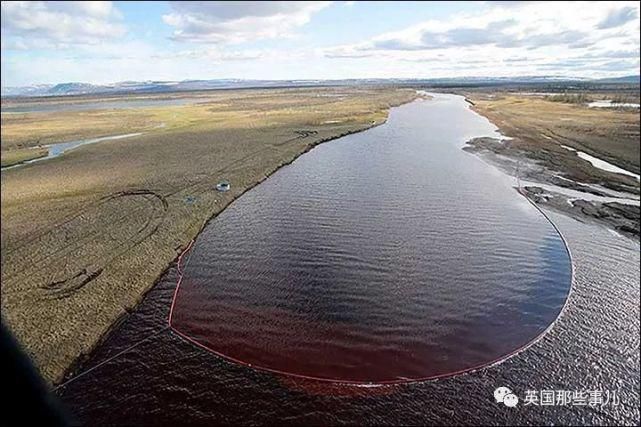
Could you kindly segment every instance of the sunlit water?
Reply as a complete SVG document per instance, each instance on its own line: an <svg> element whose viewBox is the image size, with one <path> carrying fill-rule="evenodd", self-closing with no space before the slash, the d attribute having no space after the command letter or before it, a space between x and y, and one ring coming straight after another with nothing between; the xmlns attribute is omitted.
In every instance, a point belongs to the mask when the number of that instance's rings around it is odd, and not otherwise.
<svg viewBox="0 0 641 427"><path fill-rule="evenodd" d="M232 310L247 306L246 330L261 331L254 313L271 315L266 306L288 315L278 323L296 316L318 320L318 324L356 325L371 352L380 343L368 338L373 327L384 332L394 346L420 349L426 339L440 339L439 331L462 331L464 336L440 340L443 349L460 348L465 360L493 352L509 351L518 341L526 342L555 317L568 292L568 263L557 236L540 214L510 188L512 181L461 150L461 139L490 132L487 122L456 102L447 99L394 109L388 125L317 147L238 200L205 230L186 265L187 278L204 277L197 294L186 293L184 319L202 327L200 340L209 341L211 330L237 327L218 323L222 313L205 313L218 294ZM73 418L83 423L360 423L392 424L639 423L639 245L606 229L550 213L569 241L576 270L575 281L565 312L541 340L503 363L451 378L392 386L368 387L341 386L271 374L226 361L167 330L167 317L178 275L172 266L145 299L76 371L81 373L156 332L153 338L57 390ZM595 407L507 407L493 403L492 392L497 386L508 386L523 399L526 389L616 390L621 404ZM403 366L379 368L369 358L372 369L340 370L331 373L398 375ZM406 372L428 368L420 358L400 354L408 363ZM431 315L423 306L446 314L438 325L420 323ZM407 343L385 328L381 315L410 338ZM378 223L387 211L406 220L390 220L389 229ZM214 272L205 260L209 252L223 273ZM282 282L274 282L270 264L280 267ZM294 363L289 369L318 369L313 363ZM266 346L269 337L256 337L257 345L242 337L254 347ZM350 204L367 203L367 213L350 209ZM274 207L265 212L264 195L272 195ZM499 322L504 326L495 337L483 331L483 325L497 332ZM446 184L435 179L439 172L449 171ZM247 288L234 287L248 280L247 275L256 275ZM227 246L212 229L232 239ZM297 187L281 177L302 179ZM466 188L471 177L476 177L477 188ZM348 348L342 349L350 358L359 355ZM342 175L348 162L351 181ZM304 321L301 330L316 335ZM459 292L449 291L445 285L458 286ZM435 230L449 230L447 239ZM300 226L301 222L313 225L311 230ZM296 203L295 194L308 200ZM351 297L346 286L361 297ZM290 202L295 210L282 210ZM447 165L445 158L461 163ZM324 192L327 185L338 193ZM352 196L349 203L338 196ZM396 146L388 137L396 134ZM384 244L377 249L371 240ZM322 214L314 222L307 218ZM391 192L389 183L398 182Z"/></svg>
<svg viewBox="0 0 641 427"><path fill-rule="evenodd" d="M540 335L560 313L570 287L571 265L562 241L550 223L499 174L459 147L471 136L492 134L494 127L469 110L462 97L439 96L433 100L416 102L394 110L387 125L316 148L234 203L205 229L186 258L185 273L175 304L172 327L219 354L252 366L291 374L339 381L386 382L440 376L490 363L516 350Z"/></svg>

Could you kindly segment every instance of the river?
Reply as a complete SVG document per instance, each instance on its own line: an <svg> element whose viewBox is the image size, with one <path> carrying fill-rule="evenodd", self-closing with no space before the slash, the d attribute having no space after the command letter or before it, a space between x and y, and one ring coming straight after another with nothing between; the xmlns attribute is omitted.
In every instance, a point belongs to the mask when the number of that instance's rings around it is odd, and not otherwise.
<svg viewBox="0 0 641 427"><path fill-rule="evenodd" d="M411 423L612 422L638 419L639 245L604 229L549 213L569 241L576 271L571 294L572 267L564 243L552 224L513 188L512 180L460 148L471 137L496 136L496 128L472 111L460 96L438 95L433 100L419 101L393 109L387 124L316 147L237 200L207 226L183 258L181 287L176 295L171 330L166 325L179 276L175 266L169 269L136 309L105 340L89 358L76 366L76 373L86 372L57 390L77 421L109 423L208 422L227 423L357 423ZM522 398L526 391L540 389L585 390L597 388L618 392L622 404L591 408L522 407L511 409L492 402L492 391L499 386L509 386Z"/></svg>

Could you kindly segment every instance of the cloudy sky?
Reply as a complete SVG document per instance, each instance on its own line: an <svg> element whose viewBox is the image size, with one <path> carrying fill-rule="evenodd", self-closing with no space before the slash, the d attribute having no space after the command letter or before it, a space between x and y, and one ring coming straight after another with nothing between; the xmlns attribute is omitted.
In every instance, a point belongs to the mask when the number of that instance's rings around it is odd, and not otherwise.
<svg viewBox="0 0 641 427"><path fill-rule="evenodd" d="M422 78L468 76L558 75L568 76L597 77L639 74L640 19L638 2L517 2L497 1L475 2L248 2L29 2L2 2L1 86L19 86L43 83L73 82L106 83L130 80L173 80L230 78L253 79L331 79L354 78Z"/></svg>

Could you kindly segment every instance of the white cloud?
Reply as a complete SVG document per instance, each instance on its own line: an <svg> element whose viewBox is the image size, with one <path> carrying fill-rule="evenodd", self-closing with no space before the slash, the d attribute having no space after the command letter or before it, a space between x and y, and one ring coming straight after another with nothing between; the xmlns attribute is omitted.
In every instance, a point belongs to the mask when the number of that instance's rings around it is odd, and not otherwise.
<svg viewBox="0 0 641 427"><path fill-rule="evenodd" d="M168 52L160 54L155 54L151 56L151 59L172 59L180 58L188 60L208 60L212 62L239 61L248 61L261 59L269 55L269 52L260 50L240 50L226 51L215 47L203 49L181 50L173 52Z"/></svg>
<svg viewBox="0 0 641 427"><path fill-rule="evenodd" d="M492 74L500 73L527 72L531 73L556 71L560 73L614 71L618 64L620 71L635 71L638 66L639 36L639 2L526 2L522 3L504 2L488 2L487 7L476 12L454 15L442 20L431 20L394 32L382 34L359 43L332 47L324 50L324 57L354 61L382 59L388 63L396 61L421 65L424 70L438 70L448 66L453 74L465 71L469 75L477 75L485 69ZM529 60L514 60L525 57ZM618 57L623 60L611 61Z"/></svg>
<svg viewBox="0 0 641 427"><path fill-rule="evenodd" d="M598 28L603 29L614 28L623 25L628 22L635 20L638 16L638 11L633 7L629 6L627 7L617 8L610 11L606 17L599 23Z"/></svg>
<svg viewBox="0 0 641 427"><path fill-rule="evenodd" d="M149 15L125 37L120 12L109 2L75 3L19 3L2 2L2 84L11 86L35 83L54 83L66 81L105 83L121 80L172 80L218 78L275 79L323 79L387 77L412 78L475 76L555 75L604 77L639 73L639 4L634 2L539 3L489 2L469 5L466 13L424 22L354 43L327 47L320 39L334 28L316 29L319 33L290 44L287 40L272 47L259 43L238 46L232 43L295 35L327 2L268 3L232 2L172 4L165 16ZM342 1L332 12L359 19L358 8L377 6L369 2L349 7ZM166 40L166 31L157 32L157 26L145 26L145 19L158 23L162 18L173 26L175 42ZM377 27L379 17L365 24Z"/></svg>
<svg viewBox="0 0 641 427"><path fill-rule="evenodd" d="M106 39L116 38L125 34L125 27L120 23L121 15L111 2L95 1L63 2L24 1L3 1L1 5L2 19L1 27L2 31L2 49L52 48L81 44L94 44Z"/></svg>
<svg viewBox="0 0 641 427"><path fill-rule="evenodd" d="M171 2L172 12L163 16L163 21L174 28L173 39L180 41L215 43L238 43L247 41L290 36L295 29L304 25L310 20L312 15L332 3L327 1L308 2L302 1L294 2L280 1L262 2L258 1L202 2L178 1Z"/></svg>

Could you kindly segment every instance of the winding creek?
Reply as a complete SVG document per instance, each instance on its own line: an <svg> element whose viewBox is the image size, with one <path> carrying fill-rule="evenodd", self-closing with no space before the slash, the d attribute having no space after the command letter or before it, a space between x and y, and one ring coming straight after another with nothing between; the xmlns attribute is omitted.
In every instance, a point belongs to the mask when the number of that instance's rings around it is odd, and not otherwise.
<svg viewBox="0 0 641 427"><path fill-rule="evenodd" d="M514 181L461 148L468 139L481 136L498 137L495 126L469 109L462 96L436 95L433 100L416 102L392 109L387 124L316 147L235 201L206 227L182 259L180 271L171 267L138 307L75 371L98 368L57 391L78 420L139 423L176 422L266 422L287 419L291 422L353 422L364 419L395 423L456 422L459 405L482 406L490 418L477 418L478 423L499 419L509 423L509 413L486 407L495 386L518 384L520 391L537 386L537 371L545 382L557 362L571 369L580 366L574 352L586 351L582 328L568 327L577 313L561 315L572 287L573 265L563 240L551 222L514 189ZM602 256L616 260L620 279L632 286L616 305L638 296L638 246L606 233L596 240L609 243ZM563 231L568 229L582 261L598 255L599 245L579 240L600 233L600 229L558 216ZM579 265L579 298L584 298L586 284L601 287L610 284L602 278L614 261L593 270L590 263ZM331 383L397 384L363 389L332 389ZM587 377L578 369L567 374L567 380L579 385ZM153 338L122 355L118 353L152 334ZM569 341L555 339L556 322ZM436 382L413 381L452 376ZM172 303L171 331L166 327ZM309 378L331 381L320 386ZM598 232L574 231L583 226ZM502 365L494 364L518 353Z"/></svg>
<svg viewBox="0 0 641 427"><path fill-rule="evenodd" d="M142 133L131 133L127 134L115 135L95 138L76 140L65 142L46 145L36 148L47 148L47 154L41 157L36 158L24 161L10 166L2 167L1 170L7 170L25 166L25 165L47 160L57 157L67 152L82 146L112 140L122 139L142 135Z"/></svg>

